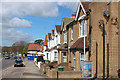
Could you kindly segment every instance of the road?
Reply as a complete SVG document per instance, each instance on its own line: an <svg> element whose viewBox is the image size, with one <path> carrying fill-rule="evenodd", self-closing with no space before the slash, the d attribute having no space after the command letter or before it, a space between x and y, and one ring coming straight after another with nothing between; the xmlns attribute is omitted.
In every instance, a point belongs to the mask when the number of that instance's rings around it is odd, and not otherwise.
<svg viewBox="0 0 120 80"><path fill-rule="evenodd" d="M21 78L22 73L23 75L24 67L14 67L14 61L16 60L6 59L2 59L2 78Z"/></svg>
<svg viewBox="0 0 120 80"><path fill-rule="evenodd" d="M14 60L8 59L4 59L3 57L2 62L2 70L8 69L7 68L12 66L14 64Z"/></svg>
<svg viewBox="0 0 120 80"><path fill-rule="evenodd" d="M9 60L11 59L6 60L4 59L0 62L2 62L2 68L3 66L2 73L2 78L45 78L45 75L41 75L38 67L36 67L33 61L28 61L27 59L23 60L25 64L25 67L14 67L13 63L14 65L14 60Z"/></svg>

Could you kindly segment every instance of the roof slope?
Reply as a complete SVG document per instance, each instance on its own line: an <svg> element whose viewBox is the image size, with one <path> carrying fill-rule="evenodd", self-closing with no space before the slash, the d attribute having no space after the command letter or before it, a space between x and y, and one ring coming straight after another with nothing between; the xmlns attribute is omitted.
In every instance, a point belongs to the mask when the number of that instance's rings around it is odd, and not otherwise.
<svg viewBox="0 0 120 80"><path fill-rule="evenodd" d="M44 46L47 46L47 34L45 37Z"/></svg>
<svg viewBox="0 0 120 80"><path fill-rule="evenodd" d="M67 18L63 17L64 26L68 25L68 24L74 20L76 18Z"/></svg>
<svg viewBox="0 0 120 80"><path fill-rule="evenodd" d="M42 52L44 48L44 46L43 45L33 44L29 44L28 50L40 50L40 52Z"/></svg>
<svg viewBox="0 0 120 80"><path fill-rule="evenodd" d="M48 39L51 39L51 33L48 33Z"/></svg>
<svg viewBox="0 0 120 80"><path fill-rule="evenodd" d="M80 38L69 48L74 49L83 49L84 47L84 37ZM85 39L85 48L88 48L87 41L87 39Z"/></svg>
<svg viewBox="0 0 120 80"><path fill-rule="evenodd" d="M54 35L54 29L52 29L52 35Z"/></svg>
<svg viewBox="0 0 120 80"><path fill-rule="evenodd" d="M92 2L81 2L86 12L87 11L89 10L89 4Z"/></svg>
<svg viewBox="0 0 120 80"><path fill-rule="evenodd" d="M57 32L61 31L61 25L55 25L56 29L56 31L59 31Z"/></svg>

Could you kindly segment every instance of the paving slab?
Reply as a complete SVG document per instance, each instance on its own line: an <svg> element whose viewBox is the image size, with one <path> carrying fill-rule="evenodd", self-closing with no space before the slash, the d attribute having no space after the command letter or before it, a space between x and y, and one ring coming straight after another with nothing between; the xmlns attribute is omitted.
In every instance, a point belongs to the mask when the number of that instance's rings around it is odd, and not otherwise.
<svg viewBox="0 0 120 80"><path fill-rule="evenodd" d="M25 58L24 65L25 63L25 68L23 73L22 78L47 78L43 73L34 63L34 61L30 61L26 59Z"/></svg>

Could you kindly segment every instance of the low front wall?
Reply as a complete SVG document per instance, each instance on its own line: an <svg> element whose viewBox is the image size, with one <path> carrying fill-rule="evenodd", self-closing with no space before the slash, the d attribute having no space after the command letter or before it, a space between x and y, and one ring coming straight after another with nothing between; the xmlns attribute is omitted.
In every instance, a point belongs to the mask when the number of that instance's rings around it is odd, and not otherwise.
<svg viewBox="0 0 120 80"><path fill-rule="evenodd" d="M62 72L58 72L58 78L82 78L82 72L80 71L60 71Z"/></svg>
<svg viewBox="0 0 120 80"><path fill-rule="evenodd" d="M47 77L50 78L57 78L57 70L54 69L50 70L50 68L47 68L46 73Z"/></svg>
<svg viewBox="0 0 120 80"><path fill-rule="evenodd" d="M41 62L40 67L40 68L43 72L47 72L46 71L47 64L42 64Z"/></svg>
<svg viewBox="0 0 120 80"><path fill-rule="evenodd" d="M58 78L82 78L82 72L80 71L59 71L58 74ZM57 78L57 70L53 69L50 70L49 68L46 73L49 78Z"/></svg>

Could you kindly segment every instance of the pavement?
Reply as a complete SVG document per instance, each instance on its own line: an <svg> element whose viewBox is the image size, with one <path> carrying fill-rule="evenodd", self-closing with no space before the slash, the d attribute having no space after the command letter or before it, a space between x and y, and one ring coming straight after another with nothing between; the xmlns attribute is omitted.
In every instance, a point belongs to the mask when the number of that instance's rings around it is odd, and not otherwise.
<svg viewBox="0 0 120 80"><path fill-rule="evenodd" d="M47 78L43 73L34 63L34 61L28 61L26 57L25 62L24 60L25 64L24 62L25 65L24 71L22 76L20 77L23 78Z"/></svg>

